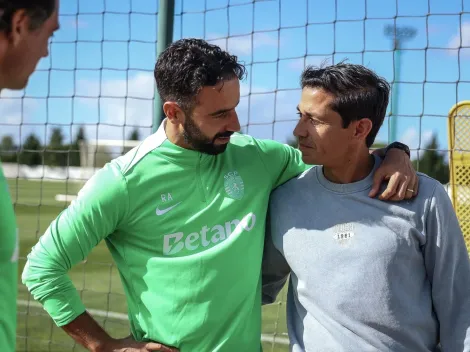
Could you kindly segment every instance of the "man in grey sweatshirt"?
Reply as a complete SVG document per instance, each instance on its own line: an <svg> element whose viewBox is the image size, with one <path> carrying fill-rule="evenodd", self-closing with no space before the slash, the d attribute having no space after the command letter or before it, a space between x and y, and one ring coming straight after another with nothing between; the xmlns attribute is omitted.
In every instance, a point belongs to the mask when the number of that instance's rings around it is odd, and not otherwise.
<svg viewBox="0 0 470 352"><path fill-rule="evenodd" d="M290 274L287 303L287 322L292 351L311 351L328 352L405 351L413 352L436 351L455 352L470 351L470 263L461 230L447 193L439 182L423 174L419 175L419 194L414 198L398 202L385 202L369 197L374 172L381 160L368 153L383 122L389 98L389 83L362 66L341 63L321 69L307 68L302 75L302 94L298 109L300 119L294 131L298 139L304 162L317 165L280 187L272 194L263 263L263 303L272 303Z"/></svg>

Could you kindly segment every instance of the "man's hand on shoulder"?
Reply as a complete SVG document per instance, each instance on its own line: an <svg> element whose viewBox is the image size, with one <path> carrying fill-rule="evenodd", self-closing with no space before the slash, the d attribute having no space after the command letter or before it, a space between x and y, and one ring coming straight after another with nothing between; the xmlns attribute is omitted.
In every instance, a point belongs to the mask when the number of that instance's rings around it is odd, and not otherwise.
<svg viewBox="0 0 470 352"><path fill-rule="evenodd" d="M410 199L417 196L419 179L414 169L409 156L405 151L396 148L392 148L385 152L385 150L380 150L373 153L380 156L385 155L383 162L374 174L374 179L372 188L369 195L372 198L376 197L380 189L382 182L388 181L387 188L379 196L379 200L399 201L406 199Z"/></svg>
<svg viewBox="0 0 470 352"><path fill-rule="evenodd" d="M131 336L121 339L111 339L106 343L92 351L95 352L151 352L155 351L168 352L178 352L178 349L172 347L166 346L162 344L153 342L137 342Z"/></svg>

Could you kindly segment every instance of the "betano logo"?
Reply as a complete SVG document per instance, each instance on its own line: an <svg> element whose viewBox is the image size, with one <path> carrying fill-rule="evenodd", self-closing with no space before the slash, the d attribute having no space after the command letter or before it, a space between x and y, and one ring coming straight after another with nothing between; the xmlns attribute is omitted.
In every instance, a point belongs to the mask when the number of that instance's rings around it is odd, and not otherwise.
<svg viewBox="0 0 470 352"><path fill-rule="evenodd" d="M185 248L189 251L194 251L201 246L205 248L225 240L230 236L240 234L243 230L247 231L251 231L255 225L256 221L256 215L253 213L249 213L240 220L236 219L220 224L214 225L211 229L204 225L199 232L192 232L184 238L184 233L180 232L169 234L164 236L163 251L163 255L174 255L181 251Z"/></svg>

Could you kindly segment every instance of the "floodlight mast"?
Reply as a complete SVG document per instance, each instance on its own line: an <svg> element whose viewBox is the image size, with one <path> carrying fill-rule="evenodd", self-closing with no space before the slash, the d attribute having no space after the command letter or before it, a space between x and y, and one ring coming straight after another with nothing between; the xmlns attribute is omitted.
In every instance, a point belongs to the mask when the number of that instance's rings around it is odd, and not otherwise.
<svg viewBox="0 0 470 352"><path fill-rule="evenodd" d="M402 43L415 37L418 31L414 28L409 26L386 25L384 29L384 35L392 40L394 55L394 73L392 85L391 107L389 116L390 120L390 138L392 142L397 140L397 123L398 111L399 89L398 81L400 83L401 63L401 55Z"/></svg>

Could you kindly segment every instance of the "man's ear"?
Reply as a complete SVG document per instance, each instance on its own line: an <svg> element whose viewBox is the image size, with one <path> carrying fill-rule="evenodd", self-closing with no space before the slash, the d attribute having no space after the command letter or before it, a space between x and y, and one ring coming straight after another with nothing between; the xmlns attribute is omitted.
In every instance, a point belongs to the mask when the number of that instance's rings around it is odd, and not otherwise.
<svg viewBox="0 0 470 352"><path fill-rule="evenodd" d="M372 121L367 118L363 118L355 122L355 132L354 137L358 139L363 140L365 141L372 128Z"/></svg>
<svg viewBox="0 0 470 352"><path fill-rule="evenodd" d="M29 17L24 9L20 9L15 12L12 17L11 22L11 31L9 34L9 40L12 46L14 47L18 46L21 41L25 35L29 32L30 21Z"/></svg>
<svg viewBox="0 0 470 352"><path fill-rule="evenodd" d="M176 102L165 102L163 106L163 110L165 115L171 123L176 124L183 124L184 122L185 115L183 111L180 107Z"/></svg>

